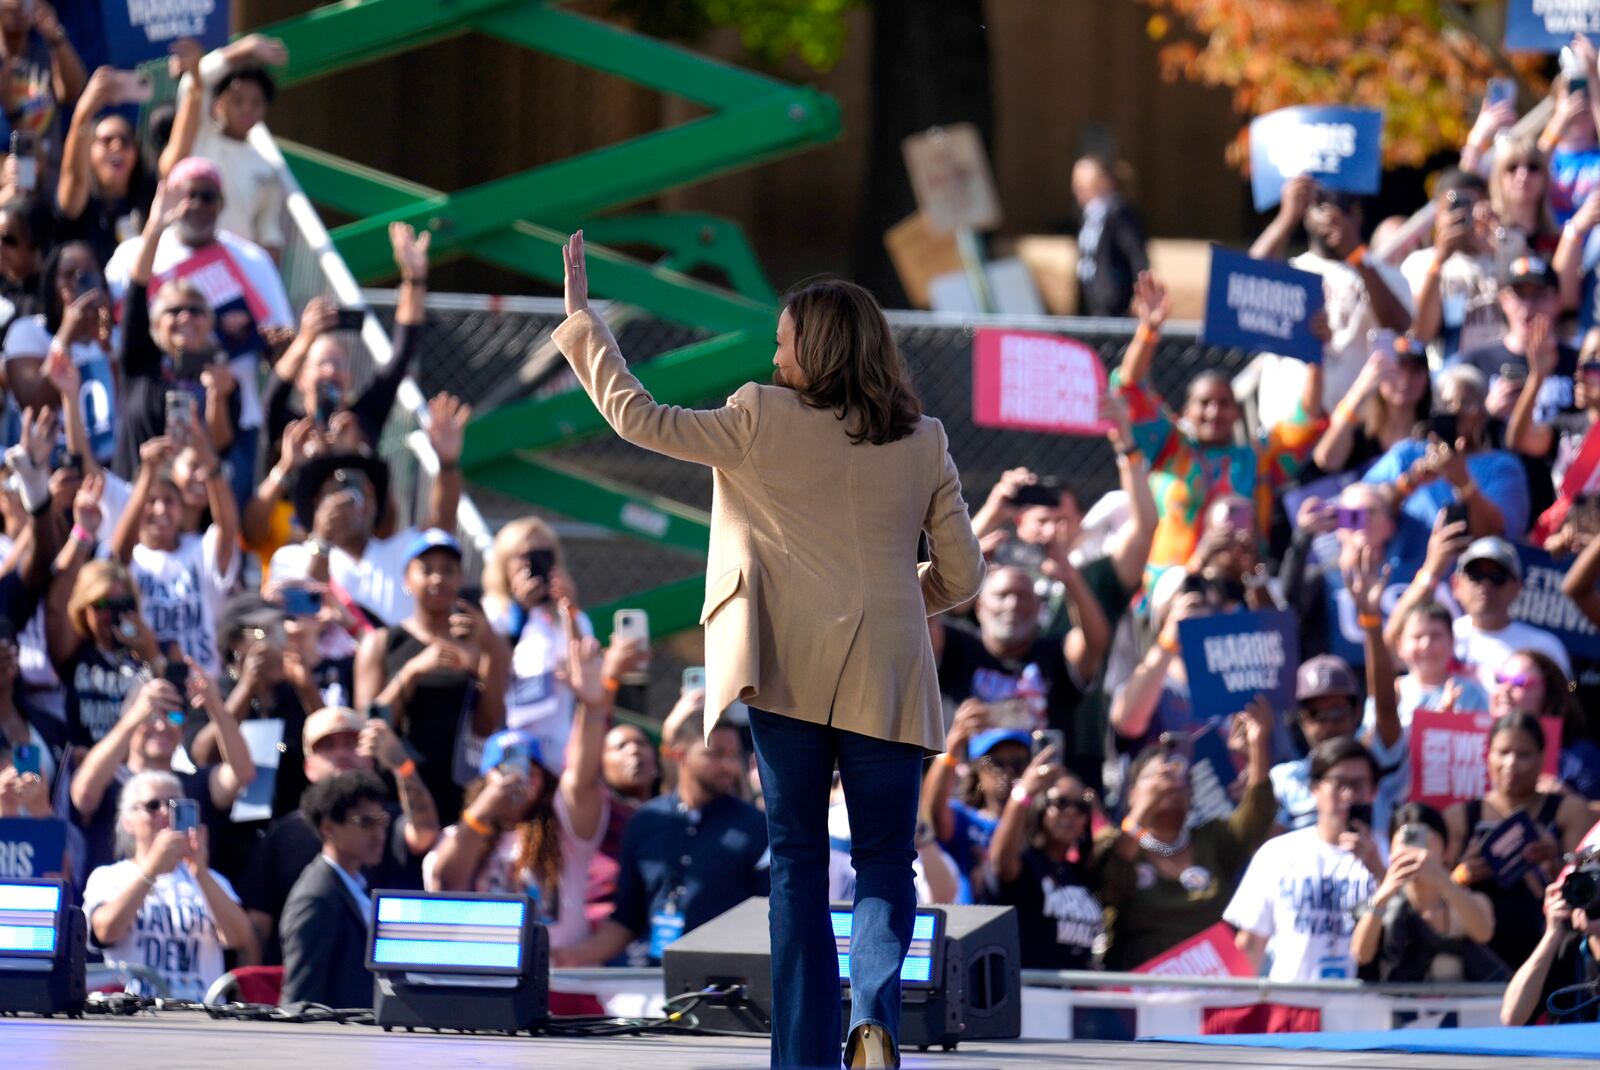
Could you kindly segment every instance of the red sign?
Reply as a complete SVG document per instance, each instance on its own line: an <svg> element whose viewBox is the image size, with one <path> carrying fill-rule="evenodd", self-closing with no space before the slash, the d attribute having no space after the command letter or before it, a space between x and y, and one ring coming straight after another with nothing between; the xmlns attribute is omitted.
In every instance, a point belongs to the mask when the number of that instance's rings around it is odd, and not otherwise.
<svg viewBox="0 0 1600 1070"><path fill-rule="evenodd" d="M1064 434L1102 435L1109 427L1099 418L1099 406L1106 389L1107 375L1096 352L1080 342L1054 335L999 329L979 329L975 335L973 381L973 421L981 426Z"/></svg>
<svg viewBox="0 0 1600 1070"><path fill-rule="evenodd" d="M1562 497L1572 500L1600 491L1600 425L1594 425L1585 435L1578 454L1570 464L1565 474L1560 488Z"/></svg>
<svg viewBox="0 0 1600 1070"><path fill-rule="evenodd" d="M1257 975L1246 955L1236 947L1233 929L1224 922L1219 922L1189 939L1138 967L1130 972L1160 976L1206 977L1252 977Z"/></svg>
<svg viewBox="0 0 1600 1070"><path fill-rule="evenodd" d="M1450 805L1483 797L1489 789L1487 765L1490 731L1495 718L1489 713L1445 713L1417 710L1413 715L1410 734L1411 780L1410 799L1443 809ZM1542 717L1540 721L1546 740L1542 772L1557 776L1562 740L1562 720L1558 717Z"/></svg>

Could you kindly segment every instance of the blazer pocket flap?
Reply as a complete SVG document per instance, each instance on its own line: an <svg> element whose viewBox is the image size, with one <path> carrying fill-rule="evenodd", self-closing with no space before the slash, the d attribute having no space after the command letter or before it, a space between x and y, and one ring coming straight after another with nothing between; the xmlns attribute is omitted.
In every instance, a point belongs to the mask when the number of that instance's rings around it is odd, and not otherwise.
<svg viewBox="0 0 1600 1070"><path fill-rule="evenodd" d="M724 604L736 594L740 587L742 574L740 569L736 567L722 574L712 583L708 585L707 592L699 622L703 624Z"/></svg>

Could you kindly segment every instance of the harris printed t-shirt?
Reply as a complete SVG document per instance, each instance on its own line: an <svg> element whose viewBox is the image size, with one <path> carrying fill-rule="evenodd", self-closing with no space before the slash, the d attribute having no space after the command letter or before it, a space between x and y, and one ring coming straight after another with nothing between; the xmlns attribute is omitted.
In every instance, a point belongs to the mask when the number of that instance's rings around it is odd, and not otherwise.
<svg viewBox="0 0 1600 1070"><path fill-rule="evenodd" d="M1324 841L1315 825L1270 839L1257 850L1222 918L1236 928L1269 938L1267 948L1271 961L1269 980L1287 982L1356 978L1356 969L1350 946L1355 923L1353 908L1369 899L1376 891L1377 879L1356 856Z"/></svg>

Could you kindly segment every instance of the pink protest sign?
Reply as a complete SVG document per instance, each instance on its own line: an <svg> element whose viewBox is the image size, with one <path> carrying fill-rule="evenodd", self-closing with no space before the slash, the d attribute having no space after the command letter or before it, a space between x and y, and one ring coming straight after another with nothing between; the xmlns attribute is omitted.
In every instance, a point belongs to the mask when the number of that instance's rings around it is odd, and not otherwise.
<svg viewBox="0 0 1600 1070"><path fill-rule="evenodd" d="M1452 804L1482 797L1489 790L1487 760L1493 716L1487 713L1447 713L1419 710L1414 713L1410 730L1411 782L1411 799L1443 809ZM1558 769L1562 738L1562 723L1559 717L1540 718L1546 739L1543 772L1555 775Z"/></svg>
<svg viewBox="0 0 1600 1070"><path fill-rule="evenodd" d="M1095 351L1080 342L1057 336L1030 332L987 328L977 330L974 345L973 393L973 422L981 426L1062 434L1100 435L1109 428L1099 418L1099 405L1107 385L1107 375Z"/></svg>

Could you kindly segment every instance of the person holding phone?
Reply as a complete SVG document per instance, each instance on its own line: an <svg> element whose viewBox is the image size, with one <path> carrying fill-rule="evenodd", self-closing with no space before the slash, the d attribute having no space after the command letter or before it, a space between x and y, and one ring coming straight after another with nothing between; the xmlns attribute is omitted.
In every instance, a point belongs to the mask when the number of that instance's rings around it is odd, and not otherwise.
<svg viewBox="0 0 1600 1070"><path fill-rule="evenodd" d="M117 816L118 855L121 860L92 870L84 890L83 906L92 940L110 962L125 962L152 968L166 985L169 997L199 1001L226 967L223 950L232 950L248 958L255 950L255 936L232 884L209 866L209 830L203 823L183 830L174 827L174 815L197 805L181 796L182 784L171 772L145 771L131 777L122 787Z"/></svg>
<svg viewBox="0 0 1600 1070"><path fill-rule="evenodd" d="M1380 770L1369 751L1349 735L1323 742L1311 751L1310 772L1317 813L1316 823L1268 840L1254 853L1222 918L1237 929L1236 944L1259 969L1270 949L1272 958L1269 979L1279 983L1356 977L1356 966L1351 944L1355 921L1351 908L1370 900L1387 870L1387 836L1381 843L1373 837L1371 805ZM1284 874L1305 875L1320 892L1315 895L1302 895L1302 880L1281 880Z"/></svg>
<svg viewBox="0 0 1600 1070"><path fill-rule="evenodd" d="M1334 408L1327 427L1311 454L1317 468L1328 474L1361 469L1400 442L1412 436L1418 423L1427 420L1432 408L1431 377L1425 350L1409 338L1377 337L1378 332L1369 332L1370 353L1351 387Z"/></svg>
<svg viewBox="0 0 1600 1070"><path fill-rule="evenodd" d="M714 498L703 622L707 633L706 736L733 700L746 701L761 774L772 857L771 941L774 990L772 1057L774 1066L823 1066L839 1062L839 968L827 897L828 787L837 764L849 807L856 886L848 1056L873 1065L898 1065L899 975L915 916L912 863L922 758L943 748L943 716L926 619L972 599L985 571L942 424L926 416L877 302L862 288L838 280L814 284L790 294L778 319L773 385L746 384L720 408L705 411L658 405L630 372L610 330L589 308L586 257L581 231L564 249L566 320L553 337L607 422L630 443L713 468ZM927 534L930 560L919 566L915 548Z"/></svg>
<svg viewBox="0 0 1600 1070"><path fill-rule="evenodd" d="M1443 817L1433 807L1414 802L1398 809L1393 816L1389 868L1372 899L1358 908L1359 916L1352 938L1352 949L1357 965L1383 983L1432 981L1481 982L1506 980L1510 974L1509 966L1487 946L1494 934L1494 909L1488 897L1454 882L1444 861L1448 835Z"/></svg>
<svg viewBox="0 0 1600 1070"><path fill-rule="evenodd" d="M117 798L122 784L137 774L150 771L173 772L173 756L178 753L192 711L202 712L218 728L221 762L178 774L184 796L200 803L202 824L221 828L235 800L256 779L256 767L237 724L228 713L211 678L190 665L183 693L164 677L146 678L129 694L117 725L89 750L73 774L69 787L74 821L83 829L85 865L74 869L83 874L116 858Z"/></svg>
<svg viewBox="0 0 1600 1070"><path fill-rule="evenodd" d="M1367 470L1362 481L1380 487L1401 520L1395 550L1407 563L1423 560L1429 533L1445 510L1454 503L1465 507L1468 530L1474 537L1495 536L1518 540L1527 532L1532 519L1527 478L1518 457L1493 445L1487 408L1487 381L1478 369L1458 363L1447 368L1435 378L1435 414L1425 438L1414 437L1397 443Z"/></svg>
<svg viewBox="0 0 1600 1070"><path fill-rule="evenodd" d="M97 266L106 264L121 241L135 237L151 209L157 181L156 170L146 164L134 125L124 111L115 109L142 93L137 73L100 67L92 74L73 112L64 143L61 168L56 187L58 240L84 242L92 249ZM199 45L189 40L174 43L174 67L181 67L187 55L198 61ZM147 79L142 86L152 89Z"/></svg>
<svg viewBox="0 0 1600 1070"><path fill-rule="evenodd" d="M499 530L485 564L482 606L495 631L511 644L510 680L506 697L506 725L535 737L552 770L562 771L577 698L561 676L567 660L567 623L557 610L562 599L577 601L576 587L564 566L559 538L551 527L538 517L522 517L509 522ZM575 619L579 636L593 636L593 626L588 616L579 610ZM648 655L648 647L630 642L627 649Z"/></svg>
<svg viewBox="0 0 1600 1070"><path fill-rule="evenodd" d="M537 917L549 928L552 951L569 949L590 935L585 907L589 865L608 827L609 797L601 777L602 746L613 699L606 682L620 671L625 652L614 646L603 651L596 639L579 635L573 618L576 608L564 599L558 607L566 623L567 654L562 673L578 697L577 712L562 770L547 762L536 738L514 729L503 730L486 741L475 781L469 785L459 821L444 830L434 851L423 862L425 885L429 890L527 891Z"/></svg>
<svg viewBox="0 0 1600 1070"><path fill-rule="evenodd" d="M1595 51L1591 42L1576 35L1560 74L1551 86L1555 103L1537 144L1550 155L1550 201L1557 225L1565 227L1600 186L1600 140L1597 136L1597 123L1600 119L1600 96L1595 92L1600 80L1597 76Z"/></svg>
<svg viewBox="0 0 1600 1070"><path fill-rule="evenodd" d="M409 224L395 222L388 228L391 247L401 280L395 307L391 360L371 372L370 382L357 394L350 350L353 330L360 330L361 309L338 309L321 297L310 299L301 314L299 331L271 367L263 393L269 449L275 450L289 422L301 417L314 417L319 431L330 431L335 413L347 412L355 416L360 443L375 449L398 392L426 335L426 303L431 233L425 230L419 237ZM341 320L354 321L342 327Z"/></svg>
<svg viewBox="0 0 1600 1070"><path fill-rule="evenodd" d="M487 737L505 727L507 670L510 657L505 641L492 630L480 607L462 601L462 549L454 536L438 528L412 535L404 569L404 582L415 607L411 614L391 626L367 631L356 653L355 696L357 707L386 706L392 710L396 729L416 755L421 776L436 802L442 823L453 823L462 810L464 784L471 779L470 765L462 776L466 733Z"/></svg>
<svg viewBox="0 0 1600 1070"><path fill-rule="evenodd" d="M1541 776L1547 740L1539 718L1524 712L1497 717L1490 731L1487 762L1489 789L1483 797L1450 806L1444 815L1455 878L1466 887L1484 894L1492 904L1495 920L1490 946L1505 963L1525 962L1540 940L1544 924L1539 905L1544 886L1560 871L1563 856L1575 851L1593 822L1585 800L1574 793L1541 790ZM1536 837L1524 848L1523 859L1531 865L1522 878L1505 887L1497 878L1493 868L1483 856L1483 844L1501 823L1518 812L1528 815L1536 830Z"/></svg>
<svg viewBox="0 0 1600 1070"><path fill-rule="evenodd" d="M1034 756L1011 792L989 847L989 901L1017 907L1024 969L1090 969L1093 948L1103 929L1103 908L1093 893L1089 877L1095 795L1054 762L1057 750L1050 744Z"/></svg>
<svg viewBox="0 0 1600 1070"><path fill-rule="evenodd" d="M1401 271L1411 291L1414 313L1410 334L1427 345L1431 362L1436 366L1452 361L1457 355L1496 343L1504 334L1504 324L1496 302L1497 265L1494 254L1495 219L1486 180L1477 174L1453 168L1441 175L1436 185L1433 247L1415 251L1401 264Z"/></svg>

